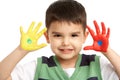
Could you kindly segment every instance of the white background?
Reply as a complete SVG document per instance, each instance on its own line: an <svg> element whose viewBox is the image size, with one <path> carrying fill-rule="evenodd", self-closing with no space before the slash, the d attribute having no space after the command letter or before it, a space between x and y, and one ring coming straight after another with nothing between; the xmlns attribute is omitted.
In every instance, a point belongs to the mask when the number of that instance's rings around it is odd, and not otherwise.
<svg viewBox="0 0 120 80"><path fill-rule="evenodd" d="M36 23L36 24L41 21L43 22L43 26L41 27L45 27L45 21L44 23L45 17L45 12L48 7L51 3L55 1L56 0L0 0L0 61L6 57L8 55L19 45L20 41L20 33L19 29L22 24L23 27L26 32L28 28L32 21L35 21ZM111 30L110 35L109 42L110 40L110 45L119 55L120 53L120 48L119 50L120 40L120 27L120 8L119 10L120 5L118 4L120 4L119 0L77 0L82 3L86 9L87 15L87 22L90 27L94 29L93 22L93 20L97 20L97 21L100 26L100 22L103 21L108 29L109 26ZM42 49L32 52L25 57L20 61L20 64L28 62L34 59L43 55L48 56L52 55L53 54L50 49L49 44L48 46ZM91 45L92 43L92 39L90 35L89 35L86 41L85 45ZM42 36L39 42L46 42L44 37ZM83 52L85 53L89 52L91 53L95 53L95 51L82 51L83 54ZM96 52L96 54L101 55L101 53Z"/></svg>

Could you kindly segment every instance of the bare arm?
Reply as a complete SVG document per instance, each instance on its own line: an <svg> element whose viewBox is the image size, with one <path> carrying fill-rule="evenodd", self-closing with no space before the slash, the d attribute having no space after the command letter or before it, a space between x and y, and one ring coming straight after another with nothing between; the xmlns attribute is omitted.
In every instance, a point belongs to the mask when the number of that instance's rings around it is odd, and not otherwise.
<svg viewBox="0 0 120 80"><path fill-rule="evenodd" d="M10 75L12 71L16 65L28 52L28 51L23 50L19 45L13 52L4 59L2 61L0 64L0 80L6 80Z"/></svg>
<svg viewBox="0 0 120 80"><path fill-rule="evenodd" d="M34 28L36 29L33 30L35 22L32 22L32 23L29 28L27 32L25 34L23 31L22 27L20 28L21 34L21 41L19 46L12 52L4 59L0 62L0 80L8 80L6 79L10 80L11 79L10 74L11 76L11 73L19 61L26 55L31 51L37 50L46 46L46 44L44 43L38 45L37 43L39 38L41 37L39 36L42 36L46 30L46 28L45 28L41 31L38 33L37 33L41 25L41 23L37 23L39 24Z"/></svg>
<svg viewBox="0 0 120 80"><path fill-rule="evenodd" d="M101 32L99 26L96 21L94 21L94 23L96 30L96 35L95 33L89 26L87 27L93 39L94 40L93 45L89 46L87 46L83 49L88 50L93 50L102 52L104 55L105 56L106 56L113 66L115 70L116 71L119 78L120 78L120 56L114 51L110 48L109 43L110 28L106 29L108 30L106 31L105 25L102 21L101 24L102 30Z"/></svg>
<svg viewBox="0 0 120 80"><path fill-rule="evenodd" d="M7 80L12 80L11 76L9 76Z"/></svg>
<svg viewBox="0 0 120 80"><path fill-rule="evenodd" d="M109 60L113 66L120 80L120 56L114 51L109 47L108 48L107 52L102 53L109 59Z"/></svg>

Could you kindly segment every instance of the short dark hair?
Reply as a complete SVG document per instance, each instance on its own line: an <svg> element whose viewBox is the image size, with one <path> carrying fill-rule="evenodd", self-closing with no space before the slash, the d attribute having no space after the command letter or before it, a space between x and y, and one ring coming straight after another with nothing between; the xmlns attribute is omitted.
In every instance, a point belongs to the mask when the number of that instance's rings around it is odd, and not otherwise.
<svg viewBox="0 0 120 80"><path fill-rule="evenodd" d="M61 23L61 21L72 22L76 24L82 24L84 30L85 32L86 26L86 12L84 6L78 2L74 0L60 0L56 1L50 5L46 11L46 17L45 21L46 23L46 27L49 28L49 26L50 26L52 22L56 21L60 21Z"/></svg>

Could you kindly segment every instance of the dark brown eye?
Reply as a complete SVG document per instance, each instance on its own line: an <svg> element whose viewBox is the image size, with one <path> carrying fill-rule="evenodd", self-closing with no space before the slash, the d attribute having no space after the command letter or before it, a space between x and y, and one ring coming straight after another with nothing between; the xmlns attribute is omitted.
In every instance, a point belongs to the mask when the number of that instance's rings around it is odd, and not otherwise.
<svg viewBox="0 0 120 80"><path fill-rule="evenodd" d="M76 34L72 34L72 37L78 37L78 35Z"/></svg>
<svg viewBox="0 0 120 80"><path fill-rule="evenodd" d="M54 37L61 37L61 35L57 34L55 34Z"/></svg>

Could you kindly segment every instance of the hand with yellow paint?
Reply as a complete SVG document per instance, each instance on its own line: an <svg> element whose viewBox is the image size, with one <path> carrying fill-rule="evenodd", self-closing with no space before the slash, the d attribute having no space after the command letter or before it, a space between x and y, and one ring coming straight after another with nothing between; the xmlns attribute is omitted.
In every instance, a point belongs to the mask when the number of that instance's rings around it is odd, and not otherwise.
<svg viewBox="0 0 120 80"><path fill-rule="evenodd" d="M25 32L27 33L23 32L23 28L21 26L20 28L21 36L21 40L20 44L22 48L22 49L30 51L36 50L42 48L46 46L47 44L44 43L38 44L38 40L44 33L44 31L45 33L47 29L45 28L43 29L39 32L38 32L42 24L40 21L37 26L34 28L35 24L35 22L32 22L27 32Z"/></svg>

